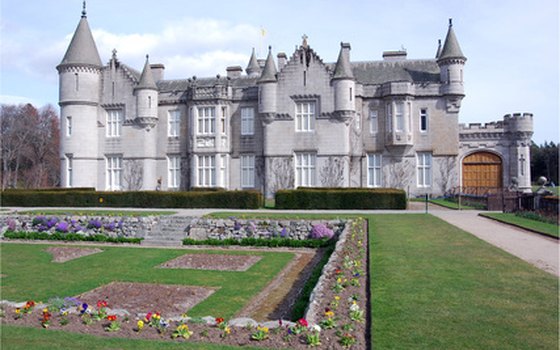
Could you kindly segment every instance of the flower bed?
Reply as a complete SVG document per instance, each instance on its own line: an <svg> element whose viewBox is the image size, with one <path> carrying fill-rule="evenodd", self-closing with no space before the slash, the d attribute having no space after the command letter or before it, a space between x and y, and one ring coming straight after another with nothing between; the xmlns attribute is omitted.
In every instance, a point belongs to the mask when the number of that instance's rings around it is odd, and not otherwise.
<svg viewBox="0 0 560 350"><path fill-rule="evenodd" d="M118 310L119 305L108 305L102 300L95 305L85 305L82 301L70 298L45 305L36 305L31 301L21 304L4 304L3 309L6 316L3 322L11 324L58 329L97 335L115 335L120 337L162 339L173 341L193 341L241 345L257 345L263 347L301 349L311 347L335 349L351 348L360 349L366 348L367 308L367 233L365 222L357 219L346 226L328 263L324 268L319 282L314 290L310 306L305 317L295 322L288 322L283 320L260 323L245 318L226 320L219 317L191 318L186 315L173 316L158 313L157 306L140 314L130 314L123 310Z"/></svg>

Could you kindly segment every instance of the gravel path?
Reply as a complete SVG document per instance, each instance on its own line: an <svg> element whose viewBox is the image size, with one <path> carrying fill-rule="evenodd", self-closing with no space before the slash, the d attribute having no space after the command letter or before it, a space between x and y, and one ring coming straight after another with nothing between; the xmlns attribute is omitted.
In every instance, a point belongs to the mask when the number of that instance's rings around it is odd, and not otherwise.
<svg viewBox="0 0 560 350"><path fill-rule="evenodd" d="M471 211L435 210L430 213L458 227L495 246L500 248L509 253L518 257L543 270L560 277L560 258L559 241L552 238L548 238L538 234L478 216L479 211Z"/></svg>

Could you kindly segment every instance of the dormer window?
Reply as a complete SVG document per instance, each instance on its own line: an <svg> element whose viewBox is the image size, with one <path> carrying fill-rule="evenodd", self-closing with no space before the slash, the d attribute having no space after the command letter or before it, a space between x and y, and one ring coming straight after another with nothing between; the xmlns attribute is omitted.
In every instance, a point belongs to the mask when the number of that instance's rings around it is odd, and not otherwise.
<svg viewBox="0 0 560 350"><path fill-rule="evenodd" d="M296 119L295 117L296 125L296 132L307 132L314 131L316 114L316 101L303 101L301 102L296 102Z"/></svg>

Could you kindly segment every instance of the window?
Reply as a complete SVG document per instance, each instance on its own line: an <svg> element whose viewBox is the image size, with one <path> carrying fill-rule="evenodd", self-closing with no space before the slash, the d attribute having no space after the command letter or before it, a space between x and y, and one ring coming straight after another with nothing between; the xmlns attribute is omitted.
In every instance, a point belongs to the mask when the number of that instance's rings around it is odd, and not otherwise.
<svg viewBox="0 0 560 350"><path fill-rule="evenodd" d="M315 186L315 171L316 155L311 153L299 153L295 155L296 159L296 166L295 170L296 174L296 187L301 186L308 187Z"/></svg>
<svg viewBox="0 0 560 350"><path fill-rule="evenodd" d="M367 187L381 187L382 185L382 154L368 154L367 159Z"/></svg>
<svg viewBox="0 0 560 350"><path fill-rule="evenodd" d="M66 119L66 136L71 136L72 134L72 118L71 116L67 116Z"/></svg>
<svg viewBox="0 0 560 350"><path fill-rule="evenodd" d="M216 184L216 177L215 156L211 155L206 155L204 156L197 156L197 174L198 172L197 186L202 187L214 187Z"/></svg>
<svg viewBox="0 0 560 350"><path fill-rule="evenodd" d="M73 178L72 174L73 170L73 155L71 154L67 154L66 157L66 187L72 187L73 185Z"/></svg>
<svg viewBox="0 0 560 350"><path fill-rule="evenodd" d="M122 165L122 156L107 156L106 161L106 184L107 190L121 190Z"/></svg>
<svg viewBox="0 0 560 350"><path fill-rule="evenodd" d="M388 103L386 107L386 132L392 132L392 103Z"/></svg>
<svg viewBox="0 0 560 350"><path fill-rule="evenodd" d="M109 110L107 112L106 135L108 137L120 137L121 135L122 114L122 110Z"/></svg>
<svg viewBox="0 0 560 350"><path fill-rule="evenodd" d="M426 108L422 108L421 110L420 108L420 121L419 119L420 126L420 131L422 132L426 132L427 130L428 124L427 126L428 120L428 113Z"/></svg>
<svg viewBox="0 0 560 350"><path fill-rule="evenodd" d="M372 111L374 110L370 111L370 133L373 134L377 133L378 131L378 115L377 111Z"/></svg>
<svg viewBox="0 0 560 350"><path fill-rule="evenodd" d="M417 169L418 187L430 187L432 182L431 177L431 172L432 154L427 152L418 152L417 155Z"/></svg>
<svg viewBox="0 0 560 350"><path fill-rule="evenodd" d="M75 91L79 91L79 77L78 73L74 73L75 75Z"/></svg>
<svg viewBox="0 0 560 350"><path fill-rule="evenodd" d="M174 156L176 155L172 156L168 156L168 188L176 189L179 188L180 184L181 169L180 160L180 156Z"/></svg>
<svg viewBox="0 0 560 350"><path fill-rule="evenodd" d="M241 159L241 188L254 188L255 168L255 155L242 155L240 161Z"/></svg>
<svg viewBox="0 0 560 350"><path fill-rule="evenodd" d="M220 181L219 185L220 187L227 188L227 184L228 180L227 175L227 155L221 155L220 158Z"/></svg>
<svg viewBox="0 0 560 350"><path fill-rule="evenodd" d="M180 111L178 110L172 110L168 112L168 137L177 137L179 136L180 128Z"/></svg>
<svg viewBox="0 0 560 350"><path fill-rule="evenodd" d="M395 124L396 130L394 131L400 132L398 131L403 131L404 127L404 103L400 102L396 104L396 109L395 113L396 125Z"/></svg>
<svg viewBox="0 0 560 350"><path fill-rule="evenodd" d="M242 108L241 111L241 134L244 135L253 135L254 133L254 109L252 108Z"/></svg>
<svg viewBox="0 0 560 350"><path fill-rule="evenodd" d="M198 107L198 134L202 135L215 134L215 107Z"/></svg>
<svg viewBox="0 0 560 350"><path fill-rule="evenodd" d="M227 133L226 114L227 116L227 107L223 106L225 107L222 107L222 112L220 121L221 127L220 127L222 135Z"/></svg>
<svg viewBox="0 0 560 350"><path fill-rule="evenodd" d="M314 130L315 114L315 102L296 102L296 131L301 132L308 132Z"/></svg>

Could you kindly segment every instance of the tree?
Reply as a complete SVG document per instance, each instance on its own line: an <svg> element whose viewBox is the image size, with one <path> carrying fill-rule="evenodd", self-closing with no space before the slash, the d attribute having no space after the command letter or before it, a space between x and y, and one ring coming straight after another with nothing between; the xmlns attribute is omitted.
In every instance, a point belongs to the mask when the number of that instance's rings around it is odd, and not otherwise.
<svg viewBox="0 0 560 350"><path fill-rule="evenodd" d="M538 145L533 142L531 146L531 178L532 182L536 182L539 177L544 176L549 180L557 184L559 179L558 173L559 161L559 145L552 142L547 142L545 141L543 145Z"/></svg>
<svg viewBox="0 0 560 350"><path fill-rule="evenodd" d="M2 161L2 189L11 188L33 188L58 186L60 181L60 165L59 152L60 140L58 116L53 106L47 105L39 110L29 103L25 105L1 105Z"/></svg>

